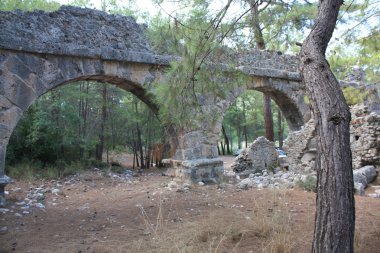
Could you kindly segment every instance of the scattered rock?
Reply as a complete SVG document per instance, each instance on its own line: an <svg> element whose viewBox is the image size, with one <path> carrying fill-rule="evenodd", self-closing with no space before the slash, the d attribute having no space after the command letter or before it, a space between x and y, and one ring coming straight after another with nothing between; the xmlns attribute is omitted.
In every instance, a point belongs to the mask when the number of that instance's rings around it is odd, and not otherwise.
<svg viewBox="0 0 380 253"><path fill-rule="evenodd" d="M10 190L17 193L18 192L22 192L22 189L17 187L18 188L13 188Z"/></svg>
<svg viewBox="0 0 380 253"><path fill-rule="evenodd" d="M242 189L246 189L251 188L253 187L255 183L250 179L252 178L246 178L244 179L240 182L237 184L237 188Z"/></svg>
<svg viewBox="0 0 380 253"><path fill-rule="evenodd" d="M169 190L173 189L178 187L178 185L175 181L171 181L167 184L169 185L167 186Z"/></svg>
<svg viewBox="0 0 380 253"><path fill-rule="evenodd" d="M358 183L362 184L365 189L369 183L370 183L376 178L377 174L375 166L369 165L367 166L366 166L356 170L354 170L353 175L354 183Z"/></svg>
<svg viewBox="0 0 380 253"><path fill-rule="evenodd" d="M358 182L354 182L354 186L355 192L356 193L361 196L364 196L365 194L365 188L363 184Z"/></svg>
<svg viewBox="0 0 380 253"><path fill-rule="evenodd" d="M0 229L0 234L6 234L8 231L8 227L6 226L2 227Z"/></svg>
<svg viewBox="0 0 380 253"><path fill-rule="evenodd" d="M46 206L41 203L37 203L33 206L37 207L35 208L44 209L45 207Z"/></svg>
<svg viewBox="0 0 380 253"><path fill-rule="evenodd" d="M57 195L60 193L60 190L56 188L54 189L53 190L52 188L51 193Z"/></svg>
<svg viewBox="0 0 380 253"><path fill-rule="evenodd" d="M5 214L11 210L4 208L0 208L0 213Z"/></svg>

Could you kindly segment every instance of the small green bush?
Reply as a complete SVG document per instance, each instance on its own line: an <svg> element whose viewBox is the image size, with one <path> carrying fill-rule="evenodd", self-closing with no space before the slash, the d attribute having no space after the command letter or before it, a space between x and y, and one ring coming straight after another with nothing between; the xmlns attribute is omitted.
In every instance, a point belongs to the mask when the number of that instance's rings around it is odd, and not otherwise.
<svg viewBox="0 0 380 253"><path fill-rule="evenodd" d="M300 188L307 191L316 192L317 180L314 176L309 175L304 179L306 180L299 180L297 183Z"/></svg>
<svg viewBox="0 0 380 253"><path fill-rule="evenodd" d="M122 174L125 170L124 168L116 165L112 165L110 169L111 171L115 173Z"/></svg>

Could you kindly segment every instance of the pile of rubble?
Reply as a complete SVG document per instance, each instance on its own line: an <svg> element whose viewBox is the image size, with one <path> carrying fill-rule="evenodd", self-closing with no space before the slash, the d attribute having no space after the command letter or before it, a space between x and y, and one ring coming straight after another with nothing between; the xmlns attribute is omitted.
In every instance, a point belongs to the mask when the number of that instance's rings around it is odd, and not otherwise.
<svg viewBox="0 0 380 253"><path fill-rule="evenodd" d="M241 189L256 188L267 188L286 189L293 188L297 186L301 182L306 182L310 176L308 175L304 175L297 173L293 171L282 171L279 167L272 172L264 170L260 173L251 174L246 178L242 180L237 184L237 188ZM313 174L314 181L316 180L316 176Z"/></svg>
<svg viewBox="0 0 380 253"><path fill-rule="evenodd" d="M264 170L268 170L270 171L279 166L279 162L278 155L274 143L269 141L264 137L259 137L238 155L231 167L234 172L238 173L243 176L247 176L253 173L261 172Z"/></svg>
<svg viewBox="0 0 380 253"><path fill-rule="evenodd" d="M309 171L306 173L302 173L295 169L288 170L288 165L279 159L274 143L269 141L264 137L259 137L236 157L233 164L231 166L231 170L225 169L225 176L231 178L235 177L238 179L237 188L242 189L253 188L277 188L282 189L289 188L293 188L300 182L305 182L312 177L316 182L316 175L315 171Z"/></svg>

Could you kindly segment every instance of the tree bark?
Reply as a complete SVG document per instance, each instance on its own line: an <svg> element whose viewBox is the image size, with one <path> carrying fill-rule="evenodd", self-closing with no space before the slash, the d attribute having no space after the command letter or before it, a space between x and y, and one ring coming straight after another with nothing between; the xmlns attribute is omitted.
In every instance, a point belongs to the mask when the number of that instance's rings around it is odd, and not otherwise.
<svg viewBox="0 0 380 253"><path fill-rule="evenodd" d="M307 89L307 94L310 99L315 120L317 133L317 155L316 159L317 179L317 196L316 203L317 207L315 221L314 239L312 252L353 252L353 246L355 222L355 212L351 154L349 136L350 112L344 98L338 82L330 69L325 57L326 48L334 30L340 6L344 2L340 0L320 0L318 14L313 29L302 45L300 56L301 63L300 68L303 80Z"/></svg>

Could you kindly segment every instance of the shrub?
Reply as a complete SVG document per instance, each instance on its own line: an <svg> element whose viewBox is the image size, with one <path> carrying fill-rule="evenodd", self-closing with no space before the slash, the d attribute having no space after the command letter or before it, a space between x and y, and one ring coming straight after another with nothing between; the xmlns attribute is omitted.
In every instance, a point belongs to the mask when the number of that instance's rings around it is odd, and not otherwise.
<svg viewBox="0 0 380 253"><path fill-rule="evenodd" d="M303 180L299 180L298 183L297 183L300 188L307 191L316 192L317 181L316 177L309 175Z"/></svg>

